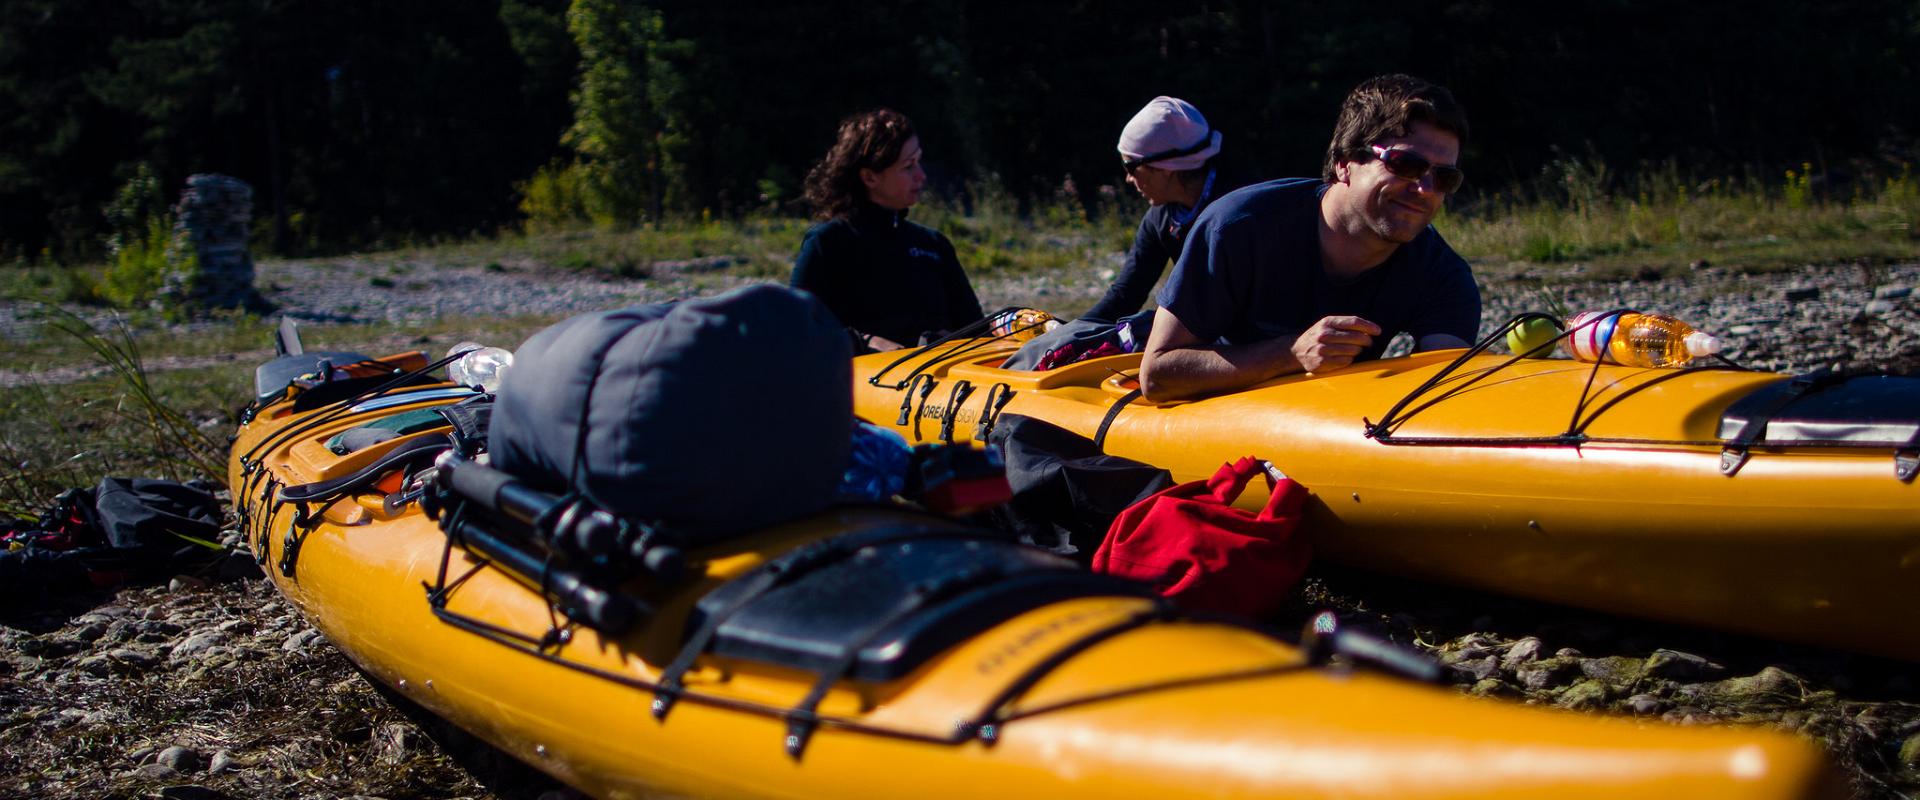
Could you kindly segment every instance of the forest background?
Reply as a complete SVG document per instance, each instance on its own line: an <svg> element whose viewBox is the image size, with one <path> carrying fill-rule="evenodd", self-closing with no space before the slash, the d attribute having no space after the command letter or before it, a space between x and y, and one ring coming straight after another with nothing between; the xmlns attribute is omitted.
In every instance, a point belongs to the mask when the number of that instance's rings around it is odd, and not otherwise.
<svg viewBox="0 0 1920 800"><path fill-rule="evenodd" d="M1647 192L1646 175L1663 175L1662 191L1713 191L1742 183L1789 203L1910 187L1920 112L1920 1L1870 0L1822 3L1610 0L1544 6L1499 0L1370 3L919 0L898 3L560 0L10 0L0 7L0 264L82 263L107 257L132 202L165 205L190 173L224 172L255 187L255 251L292 257L463 238L531 225L643 226L664 221L802 215L799 184L845 114L883 104L907 112L920 128L935 191L962 209L989 192L1023 211L1068 202L1097 215L1121 179L1112 142L1129 115L1158 93L1194 101L1221 132L1234 168L1258 176L1315 175L1342 95L1358 81L1381 72L1408 71L1452 88L1474 124L1462 161L1471 179L1450 210L1470 217L1524 197L1580 202L1579 192Z"/></svg>

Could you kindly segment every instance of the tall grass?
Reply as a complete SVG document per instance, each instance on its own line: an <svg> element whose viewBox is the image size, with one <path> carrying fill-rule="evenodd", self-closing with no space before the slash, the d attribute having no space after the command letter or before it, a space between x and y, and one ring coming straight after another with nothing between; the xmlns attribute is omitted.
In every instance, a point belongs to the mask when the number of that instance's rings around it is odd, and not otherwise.
<svg viewBox="0 0 1920 800"><path fill-rule="evenodd" d="M646 279L664 271L698 266L702 260L723 259L717 267L738 274L760 277L784 276L808 224L803 220L778 217L753 217L738 221L684 220L646 224L623 229L582 222L571 225L547 225L464 241L405 248L377 256L458 266L476 266L494 269L527 268L595 273L620 278Z"/></svg>
<svg viewBox="0 0 1920 800"><path fill-rule="evenodd" d="M578 207L562 171L548 171L521 187L524 203L540 206L521 230L473 240L406 249L392 253L393 257L469 266L533 266L640 279L702 259L729 257L723 268L734 275L777 280L786 278L812 219L768 212L729 222L702 216L620 228L568 210ZM1083 202L1071 181L1049 190L1042 198L1023 207L992 179L974 183L955 195L926 194L909 218L942 232L952 240L962 265L974 276L1039 273L1081 265L1127 248L1145 204L1126 187L1105 186L1095 190L1093 202Z"/></svg>
<svg viewBox="0 0 1920 800"><path fill-rule="evenodd" d="M1482 270L1535 269L1600 278L1678 271L1700 262L1764 271L1812 263L1920 259L1920 183L1910 165L1842 184L1805 164L1772 177L1754 173L1714 176L1691 175L1672 162L1622 172L1594 159L1568 157L1555 162L1531 185L1456 200L1436 223L1453 246ZM1085 194L1070 180L1019 203L990 177L953 196L928 195L911 217L948 235L968 272L977 277L1035 275L1111 261L1127 249L1145 204L1128 186L1111 184ZM624 231L586 225L559 228L535 226L532 232L499 237L486 244L497 258L521 258L568 269L589 269L620 276L647 277L656 263L725 254L746 259L732 268L759 277L784 277L810 220L768 215L726 224L706 220L670 222Z"/></svg>
<svg viewBox="0 0 1920 800"><path fill-rule="evenodd" d="M223 371L226 380L209 380L209 370L167 373L163 382L148 373L137 338L124 324L117 324L107 333L98 332L78 316L57 312L47 327L78 342L107 374L106 379L56 386L29 385L0 391L0 455L8 467L0 472L0 514L26 517L37 513L40 505L63 489L88 486L117 471L143 476L205 479L224 484L224 444L195 423L194 417L232 406L245 379L229 368ZM224 410L216 412L223 433L234 422Z"/></svg>
<svg viewBox="0 0 1920 800"><path fill-rule="evenodd" d="M1518 191L1492 194L1453 210L1437 223L1451 244L1477 266L1584 264L1598 274L1647 269L1673 270L1701 260L1760 271L1827 261L1912 259L1920 255L1920 196L1910 164L1893 173L1837 187L1819 179L1807 165L1785 172L1777 182L1752 175L1698 179L1669 164L1622 177L1593 162L1571 159L1558 162L1539 184Z"/></svg>
<svg viewBox="0 0 1920 800"><path fill-rule="evenodd" d="M993 180L972 184L964 197L932 196L913 211L913 218L941 232L953 242L960 263L972 275L985 277L1042 274L1097 262L1109 254L1125 251L1130 246L1139 215L1147 209L1143 201L1127 187L1101 186L1093 193L1094 201L1085 202L1070 176L1062 185L1051 187L1046 195L1029 203L1026 211Z"/></svg>

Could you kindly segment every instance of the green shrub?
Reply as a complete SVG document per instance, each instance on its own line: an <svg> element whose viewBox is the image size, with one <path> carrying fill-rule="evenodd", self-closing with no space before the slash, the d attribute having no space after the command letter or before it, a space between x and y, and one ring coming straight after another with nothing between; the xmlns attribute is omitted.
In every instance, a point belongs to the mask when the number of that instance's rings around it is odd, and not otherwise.
<svg viewBox="0 0 1920 800"><path fill-rule="evenodd" d="M1911 221L1920 221L1920 191L1920 183L1915 180L1911 164L1904 164L1899 175L1887 179L1882 187L1880 195L1881 202L1885 204L1897 214Z"/></svg>
<svg viewBox="0 0 1920 800"><path fill-rule="evenodd" d="M1790 169L1785 172L1785 179L1783 187L1783 196L1788 208L1793 209L1804 209L1808 204L1810 196L1811 163L1803 163L1800 172Z"/></svg>
<svg viewBox="0 0 1920 800"><path fill-rule="evenodd" d="M116 190L114 198L101 210L107 224L108 233L104 243L109 256L116 255L129 246L143 242L149 235L149 222L170 214L160 182L146 163L139 163L131 179Z"/></svg>
<svg viewBox="0 0 1920 800"><path fill-rule="evenodd" d="M519 210L526 215L528 229L535 231L559 230L592 222L592 189L587 166L577 163L563 163L557 161L536 171L533 176L516 187L520 195Z"/></svg>
<svg viewBox="0 0 1920 800"><path fill-rule="evenodd" d="M1537 263L1557 263L1569 260L1572 255L1571 249L1567 243L1558 240L1549 233L1536 233L1524 239L1519 254L1520 258Z"/></svg>
<svg viewBox="0 0 1920 800"><path fill-rule="evenodd" d="M100 293L108 301L117 306L129 308L147 305L158 297L170 275L179 275L183 281L190 283L197 272L197 256L183 235L176 237L172 231L173 223L169 216L158 216L147 219L145 234L123 243L113 255L106 272Z"/></svg>
<svg viewBox="0 0 1920 800"><path fill-rule="evenodd" d="M50 295L54 302L70 302L88 305L102 305L110 302L100 279L88 270L75 267L62 267L51 271Z"/></svg>
<svg viewBox="0 0 1920 800"><path fill-rule="evenodd" d="M103 300L119 307L130 308L151 305L171 280L189 289L198 277L197 255L185 233L174 233L175 221L166 204L158 179L144 162L102 210L110 231L105 242L109 260L102 279L95 284L88 275L72 270L56 293L60 298L88 303Z"/></svg>

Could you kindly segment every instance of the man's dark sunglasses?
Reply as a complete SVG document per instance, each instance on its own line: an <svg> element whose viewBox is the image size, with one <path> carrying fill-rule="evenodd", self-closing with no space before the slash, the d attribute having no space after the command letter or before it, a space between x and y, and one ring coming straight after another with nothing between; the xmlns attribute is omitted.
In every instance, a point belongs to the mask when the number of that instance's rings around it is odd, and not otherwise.
<svg viewBox="0 0 1920 800"><path fill-rule="evenodd" d="M1442 193L1456 192L1464 183L1464 174L1457 166L1437 165L1425 157L1411 150L1386 148L1379 145L1372 145L1371 149L1389 172L1398 177L1412 181L1418 181L1430 173L1433 177L1433 188Z"/></svg>
<svg viewBox="0 0 1920 800"><path fill-rule="evenodd" d="M1212 132L1210 128L1200 139L1198 143L1192 146L1149 155L1137 159L1123 160L1123 169L1130 175L1134 173L1137 168L1157 162L1199 153L1207 149L1212 144Z"/></svg>

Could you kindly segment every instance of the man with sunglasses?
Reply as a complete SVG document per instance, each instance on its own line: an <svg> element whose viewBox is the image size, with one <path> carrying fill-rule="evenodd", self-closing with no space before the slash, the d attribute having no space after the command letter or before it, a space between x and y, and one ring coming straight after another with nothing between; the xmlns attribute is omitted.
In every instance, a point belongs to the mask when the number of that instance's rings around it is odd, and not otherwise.
<svg viewBox="0 0 1920 800"><path fill-rule="evenodd" d="M1468 129L1465 114L1445 88L1405 75L1388 75L1362 82L1344 101L1319 179L1284 179L1243 188L1210 205L1195 223L1172 275L1157 297L1159 306L1143 358L1140 383L1148 400L1165 401L1241 389L1284 374L1330 371L1379 356L1395 333L1410 333L1418 351L1464 346L1477 335L1481 299L1468 266L1429 224L1463 179L1457 160Z"/></svg>

